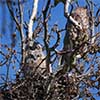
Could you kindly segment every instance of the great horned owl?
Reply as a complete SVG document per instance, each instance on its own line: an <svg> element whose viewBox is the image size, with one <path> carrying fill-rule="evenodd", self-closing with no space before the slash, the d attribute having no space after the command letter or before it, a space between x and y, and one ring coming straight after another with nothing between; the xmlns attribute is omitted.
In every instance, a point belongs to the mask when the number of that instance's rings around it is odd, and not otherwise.
<svg viewBox="0 0 100 100"><path fill-rule="evenodd" d="M30 75L32 73L36 72L40 73L44 73L46 70L46 64L45 60L43 60L45 57L43 53L42 47L39 43L35 42L34 42L32 46L28 47L27 46L28 50L26 50L26 54L25 63L26 63L24 67L23 68L24 74L26 75Z"/></svg>
<svg viewBox="0 0 100 100"><path fill-rule="evenodd" d="M69 43L71 40L73 42L72 46L73 45L72 49L77 46L80 45L82 45L80 44L84 42L82 41L86 41L89 37L89 31L88 33L89 29L89 18L87 9L82 7L79 7L75 9L71 14L71 15L74 19L75 20L82 26L82 29L80 29L69 20L68 21L67 25L66 26L66 30L67 30L66 34L67 38L66 36L64 41L65 43L64 44L64 48L69 49L66 44L66 43L69 39Z"/></svg>
<svg viewBox="0 0 100 100"><path fill-rule="evenodd" d="M82 27L82 29L78 28L79 27L73 24L75 23L72 23L69 19L66 25L66 32L64 40L64 48L62 48L66 51L68 51L70 52L65 54L67 55L63 55L63 59L62 62L65 63L63 62L67 63L67 65L71 64L72 63L72 59L74 59L75 55L73 57L72 52L74 50L84 42L89 39L89 21L88 10L86 8L82 7L80 7L76 8L76 9L72 11L71 15L73 19L77 21ZM83 49L83 53L86 49L86 45L85 43L82 47L81 46L77 52L79 55L80 53L80 51L81 53Z"/></svg>

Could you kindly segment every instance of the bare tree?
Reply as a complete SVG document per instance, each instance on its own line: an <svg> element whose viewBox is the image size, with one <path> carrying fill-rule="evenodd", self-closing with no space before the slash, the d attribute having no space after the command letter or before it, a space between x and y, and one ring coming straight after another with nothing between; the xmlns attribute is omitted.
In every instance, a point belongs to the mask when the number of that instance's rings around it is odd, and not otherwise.
<svg viewBox="0 0 100 100"><path fill-rule="evenodd" d="M5 40L6 34L0 33L0 38L4 41L0 43L0 56L1 54L0 61L0 67L2 68L6 67L6 74L2 73L0 75L0 100L58 100L80 100L78 99L88 100L86 99L96 100L95 96L97 95L100 96L100 34L99 30L100 14L99 4L97 4L91 0L84 0L85 3L82 7L78 1L79 0L47 0L43 1L35 0L31 1L21 0L8 0L0 2L3 4L5 3L10 16L13 23L14 28L12 33L12 29L10 35L10 45L6 42L6 38ZM56 22L55 18L53 18L55 22L51 26L49 22L53 19L52 18L52 12L58 7L61 2L64 9L62 13L66 20L66 23L63 28ZM62 41L62 37L61 36L64 32L65 34L63 41L63 48L59 49L60 45ZM14 79L10 79L11 70L14 70L14 75L15 73ZM40 2L44 2L43 6L41 11L39 11ZM94 89L95 95L91 89ZM4 23L4 28L6 25ZM18 41L18 36L20 38ZM8 17L8 21L10 20ZM15 67L10 67L13 66Z"/></svg>

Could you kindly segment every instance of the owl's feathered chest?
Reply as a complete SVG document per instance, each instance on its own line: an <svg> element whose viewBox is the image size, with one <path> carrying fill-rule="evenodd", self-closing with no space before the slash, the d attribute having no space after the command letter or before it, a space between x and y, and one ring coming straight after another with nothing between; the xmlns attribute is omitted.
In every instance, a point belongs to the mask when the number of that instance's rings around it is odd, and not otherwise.
<svg viewBox="0 0 100 100"><path fill-rule="evenodd" d="M79 23L77 24L80 24L82 27L82 29L81 29L69 20L68 21L66 27L67 33L65 34L69 34L69 37L68 38L73 41L77 43L78 44L82 44L80 43L88 39L89 35L89 17L87 11L87 9L82 7L79 7L73 11L71 15L74 19L75 20Z"/></svg>
<svg viewBox="0 0 100 100"><path fill-rule="evenodd" d="M46 62L42 60L45 58L45 57L43 53L42 46L39 44L34 42L33 45L34 46L28 47L26 49L26 53L25 57L26 55L25 60L25 66L23 67L23 71L25 75L30 75L30 73L35 73L36 72L41 73L45 71L46 69Z"/></svg>

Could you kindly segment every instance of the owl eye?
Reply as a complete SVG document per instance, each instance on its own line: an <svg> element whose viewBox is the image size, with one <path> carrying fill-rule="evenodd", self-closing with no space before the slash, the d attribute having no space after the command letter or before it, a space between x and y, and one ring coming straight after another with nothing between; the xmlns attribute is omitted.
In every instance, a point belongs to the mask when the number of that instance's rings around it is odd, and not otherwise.
<svg viewBox="0 0 100 100"><path fill-rule="evenodd" d="M38 57L40 57L39 53L37 56Z"/></svg>
<svg viewBox="0 0 100 100"><path fill-rule="evenodd" d="M37 58L37 56L35 55L30 55L30 58L33 58L31 59L36 60Z"/></svg>

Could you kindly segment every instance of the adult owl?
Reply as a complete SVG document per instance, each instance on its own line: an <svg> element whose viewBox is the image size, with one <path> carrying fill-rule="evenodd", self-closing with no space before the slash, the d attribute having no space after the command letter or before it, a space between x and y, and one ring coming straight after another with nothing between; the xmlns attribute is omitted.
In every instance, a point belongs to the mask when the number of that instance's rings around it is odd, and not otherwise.
<svg viewBox="0 0 100 100"><path fill-rule="evenodd" d="M38 42L34 42L33 45L27 47L26 51L25 66L23 67L23 71L25 76L33 74L36 72L40 73L41 74L42 74L47 71L46 65L46 61L42 59L45 59L45 55L43 53L42 47Z"/></svg>
<svg viewBox="0 0 100 100"><path fill-rule="evenodd" d="M85 52L87 48L86 44L83 45L81 44L89 39L89 21L88 10L86 8L82 7L80 7L76 8L76 9L72 11L71 15L74 20L78 22L78 25L79 23L82 27L82 29L81 29L73 23L69 20L71 19L68 19L68 21L66 25L66 32L64 40L64 46L63 50L66 51L66 55L65 53L62 58L62 62L60 63L64 64L65 63L69 66L71 66L72 63L76 63L73 61L76 59L76 55L80 54L81 52ZM77 47L78 49L75 53L75 55L73 52Z"/></svg>

